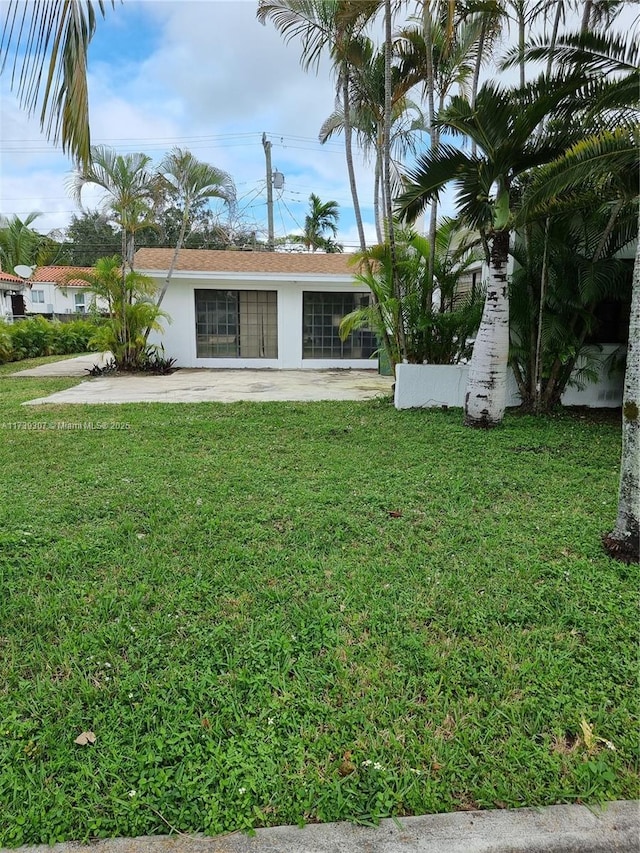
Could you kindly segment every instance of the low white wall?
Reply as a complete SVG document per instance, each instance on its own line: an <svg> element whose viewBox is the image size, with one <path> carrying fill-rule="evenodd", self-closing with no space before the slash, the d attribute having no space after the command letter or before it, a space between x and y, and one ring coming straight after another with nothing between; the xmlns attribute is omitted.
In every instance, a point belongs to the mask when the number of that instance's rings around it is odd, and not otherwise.
<svg viewBox="0 0 640 853"><path fill-rule="evenodd" d="M469 370L468 365L433 365L397 364L396 369L394 404L397 409L440 407L463 407ZM598 382L587 384L584 389L568 387L560 400L564 406L613 407L622 405L623 377L620 371L610 375L605 361L618 347L614 345L603 345L602 352L597 355L600 363ZM507 383L506 406L518 406L521 400L513 373L509 370Z"/></svg>

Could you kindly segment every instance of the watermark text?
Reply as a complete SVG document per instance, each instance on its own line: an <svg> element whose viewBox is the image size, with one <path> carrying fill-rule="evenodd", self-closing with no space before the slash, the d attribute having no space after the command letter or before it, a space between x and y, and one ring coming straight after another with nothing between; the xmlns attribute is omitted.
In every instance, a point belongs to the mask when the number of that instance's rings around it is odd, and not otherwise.
<svg viewBox="0 0 640 853"><path fill-rule="evenodd" d="M111 422L89 421L77 422L55 421L17 421L13 422L0 422L0 429L19 431L83 431L87 430L91 431L118 430L125 431L130 429L130 424L126 422Z"/></svg>

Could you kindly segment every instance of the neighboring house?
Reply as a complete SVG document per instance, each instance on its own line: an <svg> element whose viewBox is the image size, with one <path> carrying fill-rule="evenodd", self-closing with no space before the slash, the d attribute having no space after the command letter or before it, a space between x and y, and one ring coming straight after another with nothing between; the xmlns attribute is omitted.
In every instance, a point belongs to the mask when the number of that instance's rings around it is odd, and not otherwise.
<svg viewBox="0 0 640 853"><path fill-rule="evenodd" d="M92 268L53 266L37 267L27 281L24 294L26 315L40 314L48 317L83 314L88 312L94 297L87 291L88 283L74 276L94 272ZM98 305L99 310L104 306Z"/></svg>
<svg viewBox="0 0 640 853"><path fill-rule="evenodd" d="M25 309L24 294L26 289L24 280L14 275L4 272L0 270L0 320L10 320L17 313L18 315L23 314Z"/></svg>
<svg viewBox="0 0 640 853"><path fill-rule="evenodd" d="M163 345L167 356L174 358L180 367L313 369L328 368L377 368L377 359L371 359L378 347L374 334L367 330L356 331L344 343L339 337L339 324L344 315L369 301L370 292L366 286L355 282L348 255L337 254L227 251L182 249L162 306L173 322L165 322L165 334L152 336L151 342ZM142 248L135 254L135 271L155 278L159 289L163 286L174 250Z"/></svg>

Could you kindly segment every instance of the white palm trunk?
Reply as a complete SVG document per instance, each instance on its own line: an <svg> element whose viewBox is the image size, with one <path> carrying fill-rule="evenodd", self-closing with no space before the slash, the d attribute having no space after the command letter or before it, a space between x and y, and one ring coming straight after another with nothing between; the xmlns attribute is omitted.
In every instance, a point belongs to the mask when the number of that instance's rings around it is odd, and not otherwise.
<svg viewBox="0 0 640 853"><path fill-rule="evenodd" d="M483 314L473 350L465 398L465 425L488 428L499 425L503 418L505 409L509 338L509 302L507 269L509 237L509 231L499 231L493 236L491 244L489 276Z"/></svg>
<svg viewBox="0 0 640 853"><path fill-rule="evenodd" d="M640 226L634 267L632 297L623 404L622 431L622 455L620 475L618 510L615 528L605 540L605 546L612 555L637 560L640 554L640 425L639 417L640 402Z"/></svg>

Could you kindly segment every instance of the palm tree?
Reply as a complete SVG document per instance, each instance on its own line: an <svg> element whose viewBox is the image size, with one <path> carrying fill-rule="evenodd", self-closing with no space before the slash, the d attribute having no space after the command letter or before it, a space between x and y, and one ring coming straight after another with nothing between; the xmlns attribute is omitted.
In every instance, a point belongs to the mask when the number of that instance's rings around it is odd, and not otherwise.
<svg viewBox="0 0 640 853"><path fill-rule="evenodd" d="M88 290L107 304L110 319L98 327L92 342L100 351L110 351L119 370L137 370L144 366L149 354L147 339L150 330L162 331L160 320L167 317L154 301L156 285L153 279L131 270L123 272L122 260L117 255L98 259L91 273L75 276L86 281Z"/></svg>
<svg viewBox="0 0 640 853"><path fill-rule="evenodd" d="M397 235L397 273L403 290L399 298L394 291L393 273L388 242L372 246L364 253L355 253L353 260L361 266L354 279L367 285L376 298L373 304L359 308L344 317L340 329L344 340L355 329L372 328L383 342L392 367L403 361L414 364L454 364L469 356L468 339L478 330L483 302L479 294L472 293L468 298L456 299L459 284L469 267L480 259L469 242L471 234L461 230L455 220L444 219L437 228L435 258L431 258L431 241L409 229L399 229ZM431 271L435 271L437 299L432 301L433 287ZM425 292L430 296L427 304Z"/></svg>
<svg viewBox="0 0 640 853"><path fill-rule="evenodd" d="M366 249L366 243L357 189L352 149L351 117L348 105L352 72L349 57L352 42L362 27L377 11L381 0L258 0L257 18L263 25L269 18L287 42L299 38L301 43L301 64L306 71L312 68L317 71L321 56L325 49L329 51L336 74L338 91L344 113L345 156L356 223L361 250Z"/></svg>
<svg viewBox="0 0 640 853"><path fill-rule="evenodd" d="M307 249L314 252L319 248L335 252L337 244L334 242L337 235L337 225L339 218L337 201L322 202L316 194L312 193L309 197L310 210L305 219L304 231L301 239ZM333 238L325 236L328 230Z"/></svg>
<svg viewBox="0 0 640 853"><path fill-rule="evenodd" d="M7 272L13 273L17 265L34 266L38 264L40 252L46 239L44 236L33 230L30 226L41 214L37 212L32 212L22 221L17 215L10 218L0 216L0 268Z"/></svg>
<svg viewBox="0 0 640 853"><path fill-rule="evenodd" d="M441 112L456 85L463 94L474 69L473 60L480 50L480 41L484 31L477 15L471 15L459 21L451 20L451 4L436 6L434 10L425 2L419 26L406 27L399 33L399 49L402 61L401 66L402 74L408 86L420 85L427 107L427 117L431 148L437 148L440 142L440 129L435 123L436 116ZM430 201L429 239L430 243L431 280L434 274L433 264L436 254L436 237L438 214L438 205L435 198ZM470 104L474 104L475 92L470 93ZM430 295L425 292L426 301L430 304Z"/></svg>
<svg viewBox="0 0 640 853"><path fill-rule="evenodd" d="M182 212L180 228L174 252L166 279L157 299L157 306L161 304L169 286L194 208L209 199L218 198L231 207L235 202L235 186L231 177L225 172L197 159L188 151L175 147L161 162L159 169Z"/></svg>
<svg viewBox="0 0 640 853"><path fill-rule="evenodd" d="M164 187L157 174L150 166L152 158L142 153L117 154L111 147L98 146L91 148L91 165L74 173L67 184L76 203L81 204L82 190L86 185L93 184L103 189L105 193L104 207L121 229L122 251L123 264L132 268L135 251L135 236L137 231L154 224L153 205Z"/></svg>
<svg viewBox="0 0 640 853"><path fill-rule="evenodd" d="M382 179L384 120L384 78L385 58L383 53L375 50L373 42L367 38L359 38L353 42L350 52L350 60L352 69L349 98L349 110L351 117L351 126L365 155L373 153L374 165L374 218L378 243L384 242L384 228L382 213L386 208ZM425 120L421 110L406 94L411 83L398 66L393 66L392 71L392 112L391 141L394 188L400 187L400 175L398 161L403 161L408 153L416 154L420 132L426 130ZM345 119L343 106L341 101L333 113L324 121L319 133L320 143L326 143L334 133L344 131Z"/></svg>
<svg viewBox="0 0 640 853"><path fill-rule="evenodd" d="M84 169L89 165L91 153L88 104L87 73L87 51L96 27L96 7L104 18L105 0L66 0L46 0L30 3L19 0L8 0L0 44L0 53L3 57L0 73L10 69L12 87L16 90L21 106L32 115L40 104L40 123L49 140L61 141L63 152L68 151Z"/></svg>
<svg viewBox="0 0 640 853"><path fill-rule="evenodd" d="M431 198L437 198L443 187L453 182L457 189L458 212L464 224L479 231L486 248L489 262L489 277L482 320L474 346L465 401L465 423L470 426L491 427L501 423L504 413L509 341L509 308L507 264L513 216L512 186L517 176L534 167L551 161L566 149L569 139L563 129L548 129L543 133L538 132L544 120L558 105L567 94L561 87L548 88L542 79L537 84L509 91L487 83L479 91L474 109L464 97L455 96L436 123L441 129L475 142L478 148L477 155L443 144L422 156L414 169L408 174L405 190L397 202L400 215L406 219L414 219Z"/></svg>

